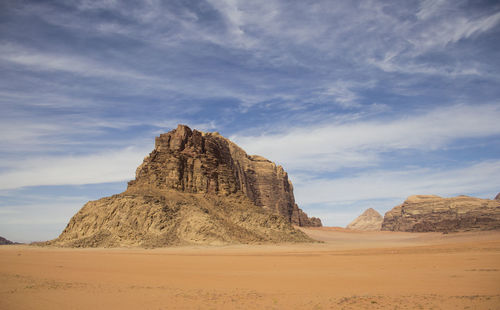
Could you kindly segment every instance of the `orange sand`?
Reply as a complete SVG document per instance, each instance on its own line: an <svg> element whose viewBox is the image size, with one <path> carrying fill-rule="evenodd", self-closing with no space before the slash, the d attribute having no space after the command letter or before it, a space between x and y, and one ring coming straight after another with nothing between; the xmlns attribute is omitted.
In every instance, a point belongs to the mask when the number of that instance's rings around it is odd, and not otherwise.
<svg viewBox="0 0 500 310"><path fill-rule="evenodd" d="M325 242L313 244L262 245L215 247L187 247L156 249L68 249L27 246L0 246L0 309L365 309L500 309L500 232L483 232L450 234L428 233L356 232L335 228L303 229L310 235Z"/></svg>

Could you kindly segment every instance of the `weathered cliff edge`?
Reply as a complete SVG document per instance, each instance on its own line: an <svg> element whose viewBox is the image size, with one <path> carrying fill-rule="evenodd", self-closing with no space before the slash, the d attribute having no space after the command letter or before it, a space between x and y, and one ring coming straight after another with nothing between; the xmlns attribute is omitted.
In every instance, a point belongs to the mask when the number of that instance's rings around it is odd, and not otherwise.
<svg viewBox="0 0 500 310"><path fill-rule="evenodd" d="M151 188L162 189L172 189L189 193L215 194L225 196L241 192L245 195L257 206L279 213L294 225L303 226L321 226L321 221L316 218L309 218L295 203L292 184L283 168L260 156L248 156L245 151L229 140L216 133L205 133L195 130L191 130L188 126L179 125L176 130L163 134L156 138L155 148L139 167L136 172L136 180L129 182L129 189L143 191Z"/></svg>
<svg viewBox="0 0 500 310"><path fill-rule="evenodd" d="M309 217L295 204L292 184L283 168L259 156L249 156L235 144L217 133L204 133L180 124L177 128L156 138L155 148L137 169L135 180L129 182L127 190L123 193L87 203L70 221L59 237L47 244L77 247L94 247L139 246L154 247L187 244L214 244L276 242L307 242L312 240L292 226L321 226L321 220Z"/></svg>
<svg viewBox="0 0 500 310"><path fill-rule="evenodd" d="M380 230L383 221L383 217L377 211L372 208L366 210L359 216L349 224L346 227L347 229L367 231L376 231Z"/></svg>
<svg viewBox="0 0 500 310"><path fill-rule="evenodd" d="M445 232L500 229L500 201L462 196L450 198L442 198L438 196L430 195L419 195L415 196L411 196L402 204L393 208L385 214L381 230L394 231L419 232Z"/></svg>

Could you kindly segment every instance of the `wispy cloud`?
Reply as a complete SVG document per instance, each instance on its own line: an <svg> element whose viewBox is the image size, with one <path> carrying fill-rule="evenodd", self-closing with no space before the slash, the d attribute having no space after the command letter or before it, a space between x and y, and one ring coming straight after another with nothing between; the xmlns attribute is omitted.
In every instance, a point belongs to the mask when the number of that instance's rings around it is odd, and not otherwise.
<svg viewBox="0 0 500 310"><path fill-rule="evenodd" d="M451 197L464 194L482 198L491 199L500 191L500 160L478 162L467 166L448 169L444 168L431 169L424 167L415 167L402 170L392 170L388 169L366 171L354 176L333 178L323 178L315 179L298 177L294 179L296 201L304 210L321 218L324 225L337 226L345 226L368 208L374 208L383 214L395 206L401 204L408 196L420 194L431 194L446 197Z"/></svg>
<svg viewBox="0 0 500 310"><path fill-rule="evenodd" d="M54 196L51 202L41 202L30 204L0 206L0 234L10 240L18 242L24 242L43 241L56 238L62 231L69 220L86 201L78 198L69 200L65 199L60 200Z"/></svg>
<svg viewBox="0 0 500 310"><path fill-rule="evenodd" d="M355 83L344 81L337 81L331 85L326 89L324 93L326 97L331 98L333 102L345 108L358 108L363 106L357 101L360 99L359 96L353 89L359 83Z"/></svg>
<svg viewBox="0 0 500 310"><path fill-rule="evenodd" d="M466 16L458 16L450 18L444 15L438 16L440 17L440 21L433 25L435 27L429 27L417 35L416 37L410 38L414 46L421 50L427 50L433 48L442 48L451 43L455 43L463 39L467 39L473 36L481 34L490 30L500 22L500 12L497 12L490 15L474 18Z"/></svg>
<svg viewBox="0 0 500 310"><path fill-rule="evenodd" d="M298 180L296 190L297 201L303 204L315 204L320 203L341 205L347 202L351 203L364 200L391 199L398 199L402 202L407 196L419 194L434 194L444 196L449 196L463 194L488 193L491 200L499 190L498 185L500 181L500 160L479 162L465 167L446 169L433 169L422 167L397 170L368 171L352 177L342 177L331 179L309 179L302 181ZM387 209L394 206L383 206Z"/></svg>
<svg viewBox="0 0 500 310"><path fill-rule="evenodd" d="M82 76L94 76L118 79L137 79L152 80L151 77L131 70L114 68L101 62L95 62L91 60L80 57L70 56L66 54L51 54L28 50L19 46L8 45L0 48L0 60L6 62L12 63L25 66L30 70L37 70L60 71L78 74Z"/></svg>
<svg viewBox="0 0 500 310"><path fill-rule="evenodd" d="M145 149L126 148L126 149L105 151L88 155L77 156L65 155L23 160L21 161L12 160L2 163L3 168L9 168L0 172L0 190L13 189L29 186L54 185L74 185L126 181L134 178L135 169L141 162L144 157L149 153L150 149Z"/></svg>
<svg viewBox="0 0 500 310"><path fill-rule="evenodd" d="M480 106L462 105L449 106L451 107L436 108L427 112L421 112L410 115L403 115L396 119L375 121L360 121L343 124L322 124L303 128L297 127L291 127L288 131L275 134L256 136L235 135L231 137L252 154L260 154L284 164L289 169L298 170L333 171L348 167L366 167L377 165L381 153L407 149L415 149L427 151L431 151L446 147L458 139L486 137L500 134L500 126L497 120L500 116L500 109L498 105L484 105Z"/></svg>
<svg viewBox="0 0 500 310"><path fill-rule="evenodd" d="M424 20L437 15L442 11L443 7L444 7L448 4L448 0L424 0L420 2L420 6L416 14L417 18L421 20Z"/></svg>

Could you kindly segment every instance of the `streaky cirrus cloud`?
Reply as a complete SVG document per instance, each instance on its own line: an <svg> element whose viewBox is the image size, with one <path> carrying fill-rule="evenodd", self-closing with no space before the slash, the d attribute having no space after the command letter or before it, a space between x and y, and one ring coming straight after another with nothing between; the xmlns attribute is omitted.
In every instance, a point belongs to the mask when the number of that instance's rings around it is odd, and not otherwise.
<svg viewBox="0 0 500 310"><path fill-rule="evenodd" d="M230 137L250 153L260 154L284 164L288 169L297 170L320 171L333 171L347 167L364 167L376 165L382 161L382 153L406 149L413 149L427 151L433 151L448 147L458 140L462 139L487 137L500 135L500 104L491 105L457 105L446 107L439 107L426 111L415 112L386 120L382 119L335 124L326 123L305 127L291 127L286 131L255 136L235 135Z"/></svg>
<svg viewBox="0 0 500 310"><path fill-rule="evenodd" d="M0 172L0 190L13 189L30 186L57 185L72 185L89 184L113 182L122 182L133 179L135 174L135 168L141 163L143 158L149 153L149 149L124 148L85 155L74 156L70 155L35 158L24 160L13 160L2 164L2 168L7 169Z"/></svg>

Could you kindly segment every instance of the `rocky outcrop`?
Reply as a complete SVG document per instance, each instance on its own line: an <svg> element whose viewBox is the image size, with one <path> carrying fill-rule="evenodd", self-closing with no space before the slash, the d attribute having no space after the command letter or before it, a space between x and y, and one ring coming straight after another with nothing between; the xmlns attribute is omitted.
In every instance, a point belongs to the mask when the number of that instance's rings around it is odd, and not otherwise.
<svg viewBox="0 0 500 310"><path fill-rule="evenodd" d="M310 238L292 226L321 226L321 220L310 218L295 204L292 184L283 168L259 156L249 156L239 147L217 133L204 133L179 124L178 128L156 138L155 148L137 169L135 180L129 182L127 190L123 193L87 203L71 220L60 236L47 244L77 247L100 247L135 246L154 247L189 244L211 244L281 242L311 242Z"/></svg>
<svg viewBox="0 0 500 310"><path fill-rule="evenodd" d="M127 192L87 203L71 220L59 238L47 244L71 247L121 247L126 246L157 247L200 244L209 245L217 245L241 243L311 242L309 238L301 232L293 228L287 220L280 216L256 206L244 195L235 195L227 197L179 192L171 190L163 190L156 192L150 192L146 195Z"/></svg>
<svg viewBox="0 0 500 310"><path fill-rule="evenodd" d="M295 205L295 209L298 210L298 223L293 222L295 223L293 224L298 224L298 226L305 227L322 227L322 223L320 219L316 217L308 217L308 215Z"/></svg>
<svg viewBox="0 0 500 310"><path fill-rule="evenodd" d="M487 230L500 229L500 201L496 200L482 199L465 196L460 196L452 198L442 198L438 196L430 195L410 196L403 204L395 207L385 214L382 226L382 230L396 231L421 232L428 232L432 231L445 232L479 230Z"/></svg>
<svg viewBox="0 0 500 310"><path fill-rule="evenodd" d="M0 236L0 245L6 245L15 244L15 243L11 241Z"/></svg>
<svg viewBox="0 0 500 310"><path fill-rule="evenodd" d="M129 189L172 189L188 193L201 193L221 195L225 196L242 192L256 205L280 214L296 226L321 226L321 221L316 218L308 218L306 214L299 209L294 199L292 184L283 168L260 156L248 156L245 151L229 140L216 133L206 133L191 129L183 125L179 125L176 130L163 134L156 138L155 148L138 168L136 172L136 179L129 183Z"/></svg>
<svg viewBox="0 0 500 310"><path fill-rule="evenodd" d="M348 225L347 224L346 228L355 230L370 231L376 231L380 230L383 221L383 217L375 210L372 207L366 210L359 216Z"/></svg>
<svg viewBox="0 0 500 310"><path fill-rule="evenodd" d="M500 193L498 193L494 199L496 200L500 200Z"/></svg>

